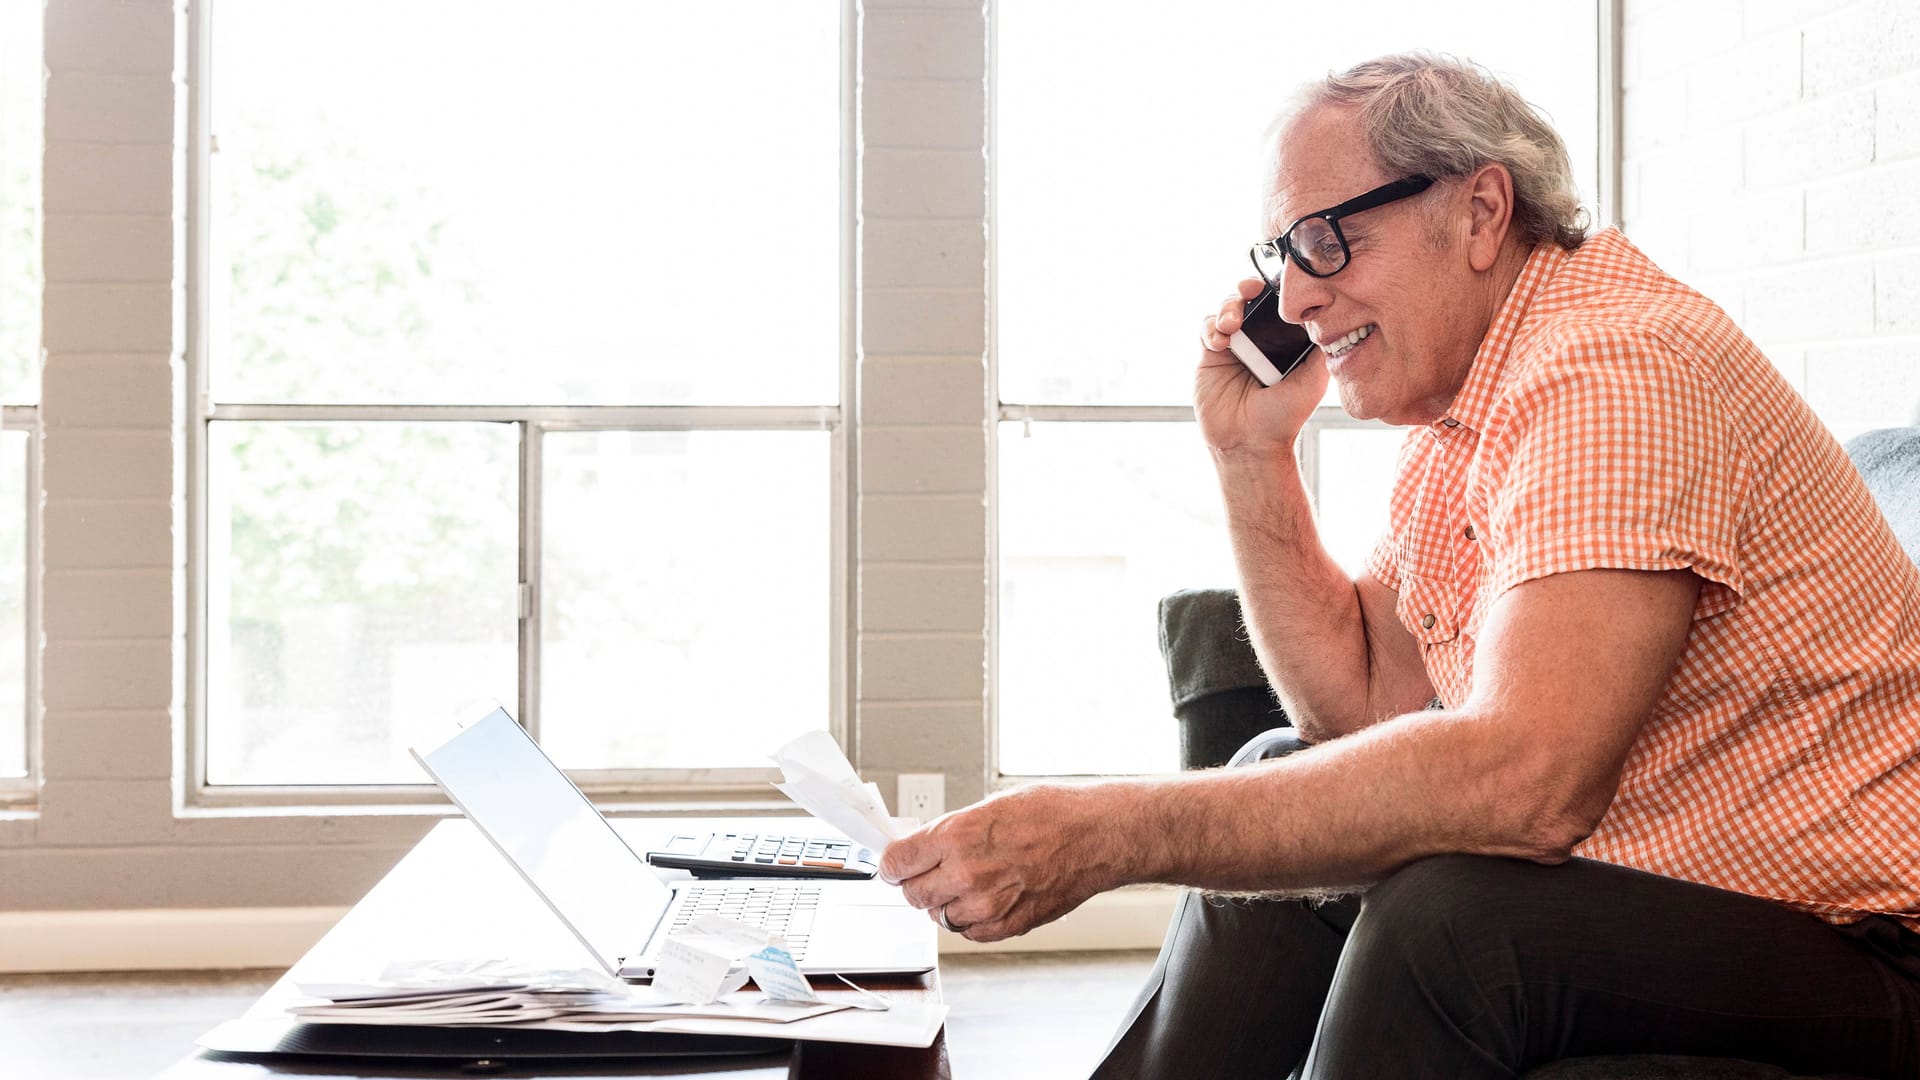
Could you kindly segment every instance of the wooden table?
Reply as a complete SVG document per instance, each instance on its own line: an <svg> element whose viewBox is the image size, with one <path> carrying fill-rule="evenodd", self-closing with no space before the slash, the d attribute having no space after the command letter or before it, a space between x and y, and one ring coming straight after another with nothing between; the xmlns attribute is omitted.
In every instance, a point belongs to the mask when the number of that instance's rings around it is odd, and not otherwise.
<svg viewBox="0 0 1920 1080"><path fill-rule="evenodd" d="M391 961L410 959L500 958L558 968L597 968L597 963L507 863L464 818L441 822L240 1019L264 1032L264 1045L275 1045L274 1033L293 1030L284 1011L287 1002L300 996L295 980L366 981ZM768 1041L763 1051L747 1056L658 1059L631 1058L573 1062L509 1060L493 1071L475 1072L472 1061L422 1065L385 1057L373 1060L198 1052L163 1072L157 1080L239 1080L284 1076L344 1078L409 1077L629 1077L694 1076L743 1080L814 1078L946 1080L951 1074L943 1033L925 1050L843 1044ZM673 832L782 830L794 835L820 829L811 819L621 819L614 824L637 851L661 846ZM893 997L939 999L938 972L901 979L860 981ZM613 1036L566 1035L569 1045L578 1048ZM337 1028L318 1033L337 1040L363 1028ZM816 983L822 997L854 993Z"/></svg>

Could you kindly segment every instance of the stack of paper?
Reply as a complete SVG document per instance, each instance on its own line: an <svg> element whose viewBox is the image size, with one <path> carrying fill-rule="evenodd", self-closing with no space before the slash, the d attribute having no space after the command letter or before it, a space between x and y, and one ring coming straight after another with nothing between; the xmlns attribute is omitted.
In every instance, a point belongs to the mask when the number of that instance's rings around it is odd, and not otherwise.
<svg viewBox="0 0 1920 1080"><path fill-rule="evenodd" d="M716 1001L696 1005L673 1001L670 996L638 986L621 990L542 988L508 985L424 990L366 988L337 996L320 996L289 1006L288 1012L305 1022L425 1026L489 1026L526 1024L570 1030L607 1030L670 1020L701 1019L783 1024L848 1008L844 1003L776 1001L751 992L731 993Z"/></svg>
<svg viewBox="0 0 1920 1080"><path fill-rule="evenodd" d="M857 997L818 999L783 948L756 929L716 919L699 927L687 941L701 951L716 949L729 954L751 946L740 958L755 978L759 991L735 990L729 960L721 960L721 971L733 986L710 1001L684 1001L685 990L628 984L596 970L533 970L504 960L396 962L366 981L295 983L306 997L287 1006L291 1018L302 1023L437 1026L505 1026L587 1032L625 1031L752 1036L925 1048L931 1044L947 1016L947 1005L918 1001L886 1001L864 991ZM227 1045L224 1030L258 1020L222 1025L200 1042L211 1049Z"/></svg>

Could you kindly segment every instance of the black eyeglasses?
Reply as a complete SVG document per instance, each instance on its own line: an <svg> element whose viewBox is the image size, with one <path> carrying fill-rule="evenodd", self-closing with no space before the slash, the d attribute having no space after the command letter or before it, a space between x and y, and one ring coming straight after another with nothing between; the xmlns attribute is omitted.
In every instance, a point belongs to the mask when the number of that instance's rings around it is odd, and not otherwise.
<svg viewBox="0 0 1920 1080"><path fill-rule="evenodd" d="M1253 263L1263 279L1277 286L1288 257L1305 272L1316 277L1329 277L1345 268L1350 259L1350 249L1339 223L1340 218L1406 198L1424 191L1435 182L1430 176L1416 175L1385 184L1335 206L1300 218L1275 238L1254 245L1250 252Z"/></svg>

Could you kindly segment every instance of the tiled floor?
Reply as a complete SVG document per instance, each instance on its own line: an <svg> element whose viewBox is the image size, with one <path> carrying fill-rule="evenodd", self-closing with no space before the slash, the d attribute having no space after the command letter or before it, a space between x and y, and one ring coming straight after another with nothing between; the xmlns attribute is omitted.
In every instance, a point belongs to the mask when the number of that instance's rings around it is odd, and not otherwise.
<svg viewBox="0 0 1920 1080"><path fill-rule="evenodd" d="M238 1014L274 980L275 972L0 976L0 1076L10 1080L139 1080L153 1075L191 1051L194 1038L218 1022ZM1084 953L1080 954L1012 954L950 958L942 964L944 996L953 1007L947 1037L957 1079L1054 1080L1083 1076L1102 1050L1153 961L1151 953Z"/></svg>

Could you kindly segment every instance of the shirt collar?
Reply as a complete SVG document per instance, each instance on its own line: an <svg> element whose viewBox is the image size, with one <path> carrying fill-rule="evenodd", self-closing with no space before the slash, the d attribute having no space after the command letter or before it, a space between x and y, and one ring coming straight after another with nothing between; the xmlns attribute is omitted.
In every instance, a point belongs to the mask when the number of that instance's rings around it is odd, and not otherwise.
<svg viewBox="0 0 1920 1080"><path fill-rule="evenodd" d="M1451 403L1446 415L1429 425L1434 434L1443 438L1460 427L1479 433L1491 413L1517 331L1533 301L1540 291L1572 254L1551 243L1544 243L1535 247L1511 289L1497 310L1472 362L1467 378Z"/></svg>

